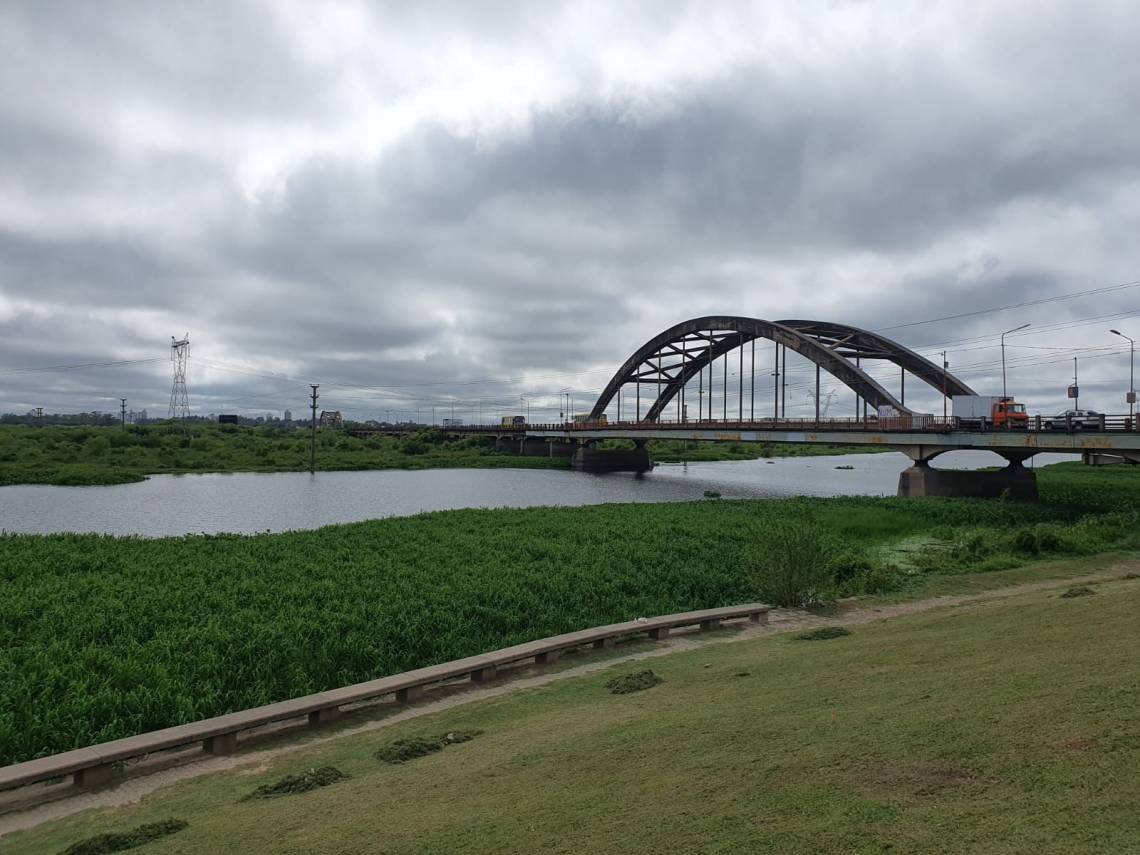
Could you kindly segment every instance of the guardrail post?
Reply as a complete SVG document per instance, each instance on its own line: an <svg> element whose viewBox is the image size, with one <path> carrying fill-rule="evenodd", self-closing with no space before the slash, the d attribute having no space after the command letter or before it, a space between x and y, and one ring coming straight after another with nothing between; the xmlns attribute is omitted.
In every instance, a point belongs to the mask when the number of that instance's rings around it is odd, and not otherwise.
<svg viewBox="0 0 1140 855"><path fill-rule="evenodd" d="M470 673L470 678L472 682L481 683L495 679L497 675L497 670L495 666L490 666L477 669Z"/></svg>
<svg viewBox="0 0 1140 855"><path fill-rule="evenodd" d="M1105 416L1103 413L1098 416L1098 430L1103 433L1105 429Z"/></svg>
<svg viewBox="0 0 1140 855"><path fill-rule="evenodd" d="M423 686L412 686L397 690L396 695L397 702L402 703L409 703L420 699L423 695L425 690Z"/></svg>
<svg viewBox="0 0 1140 855"><path fill-rule="evenodd" d="M341 712L338 707L331 707L326 709L317 710L309 713L308 718L308 722L310 726L317 726L331 722L340 718Z"/></svg>
<svg viewBox="0 0 1140 855"><path fill-rule="evenodd" d="M649 630L649 638L656 640L660 640L667 639L670 633L670 627L659 627Z"/></svg>
<svg viewBox="0 0 1140 855"><path fill-rule="evenodd" d="M749 622L756 623L762 625L767 625L769 622L769 617L767 610L749 613Z"/></svg>
<svg viewBox="0 0 1140 855"><path fill-rule="evenodd" d="M593 647L596 649L606 649L615 647L616 640L612 637L606 637L608 638L599 639L593 642Z"/></svg>
<svg viewBox="0 0 1140 855"><path fill-rule="evenodd" d="M79 787L94 787L102 785L109 782L114 776L114 767L110 764L103 764L74 772L73 783Z"/></svg>
<svg viewBox="0 0 1140 855"><path fill-rule="evenodd" d="M205 753L216 755L225 755L234 753L237 748L237 733L221 734L205 739L202 746Z"/></svg>

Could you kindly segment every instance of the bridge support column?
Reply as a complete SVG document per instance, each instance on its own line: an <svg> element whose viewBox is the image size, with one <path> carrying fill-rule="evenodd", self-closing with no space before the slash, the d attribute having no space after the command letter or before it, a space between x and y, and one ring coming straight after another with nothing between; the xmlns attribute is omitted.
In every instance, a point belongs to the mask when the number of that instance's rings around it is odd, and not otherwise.
<svg viewBox="0 0 1140 855"><path fill-rule="evenodd" d="M522 446L521 456L536 457L571 457L577 448L573 442L559 442L535 437L525 439Z"/></svg>
<svg viewBox="0 0 1140 855"><path fill-rule="evenodd" d="M1036 501L1038 496L1035 473L1022 466L1023 456L1007 457L1008 465L1002 469L986 471L964 470L942 470L931 467L928 459L916 461L914 465L900 473L898 491L899 497L931 497L1007 498L1024 501Z"/></svg>
<svg viewBox="0 0 1140 855"><path fill-rule="evenodd" d="M654 467L647 448L643 444L633 449L625 450L599 449L591 445L581 445L572 453L571 466L572 470L597 473L626 471L639 473L649 471Z"/></svg>

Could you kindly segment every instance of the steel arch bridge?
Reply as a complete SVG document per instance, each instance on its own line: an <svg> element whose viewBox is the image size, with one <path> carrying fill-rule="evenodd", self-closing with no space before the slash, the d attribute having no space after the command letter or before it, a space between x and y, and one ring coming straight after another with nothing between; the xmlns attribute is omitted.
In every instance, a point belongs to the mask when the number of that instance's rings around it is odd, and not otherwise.
<svg viewBox="0 0 1140 855"><path fill-rule="evenodd" d="M666 406L679 396L683 413L685 390L695 376L701 388L698 419L703 419L705 378L707 369L709 398L708 418L715 418L712 406L714 364L723 357L722 407L727 411L728 385L728 353L739 351L738 404L743 414L744 400L745 346L751 344L752 392L748 400L755 411L755 341L762 338L776 344L776 371L779 375L780 353L790 349L816 365L817 409L820 370L828 372L872 407L888 406L907 416L913 412L862 369L862 360L888 361L899 367L904 379L906 372L947 395L973 395L975 391L944 368L896 342L871 331L836 323L806 320L769 321L741 316L707 316L684 321L659 333L636 350L608 382L590 413L590 420L598 421L613 400L627 384L637 386L636 420L658 422ZM642 418L640 404L643 385L656 390L653 402ZM779 402L779 383L774 394Z"/></svg>

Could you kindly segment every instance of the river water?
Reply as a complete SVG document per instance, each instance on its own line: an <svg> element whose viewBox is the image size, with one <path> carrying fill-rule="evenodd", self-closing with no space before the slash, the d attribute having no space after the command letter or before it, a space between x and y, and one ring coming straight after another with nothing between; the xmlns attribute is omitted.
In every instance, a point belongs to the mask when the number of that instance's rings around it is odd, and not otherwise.
<svg viewBox="0 0 1140 855"><path fill-rule="evenodd" d="M0 531L17 533L89 532L152 537L196 533L286 531L427 511L479 507L576 506L620 502L671 502L701 499L706 491L717 491L725 498L775 498L791 496L894 495L899 473L910 464L900 452L804 458L658 465L650 474L613 473L600 475L555 470L501 469L387 470L309 473L156 475L141 483L102 487L0 486ZM1002 464L1001 458L987 452L953 452L938 458L939 468L973 468ZM1036 466L1077 458L1073 455L1041 454L1035 458Z"/></svg>

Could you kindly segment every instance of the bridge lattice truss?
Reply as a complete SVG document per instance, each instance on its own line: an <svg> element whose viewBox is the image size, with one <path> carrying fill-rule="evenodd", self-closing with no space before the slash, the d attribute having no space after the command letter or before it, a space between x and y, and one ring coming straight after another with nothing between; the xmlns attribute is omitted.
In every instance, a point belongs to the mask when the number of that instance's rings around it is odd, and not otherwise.
<svg viewBox="0 0 1140 855"><path fill-rule="evenodd" d="M861 367L864 360L890 362L946 395L972 395L976 392L946 369L896 342L872 332L837 323L806 320L786 320L774 322L740 316L709 316L688 320L667 329L645 343L618 370L602 392L591 412L591 419L599 418L622 389L630 384L638 387L637 408L645 390L656 393L652 404L640 420L658 421L666 407L679 395L683 404L686 389L694 377L712 394L713 368L719 359L726 359L721 368L723 384L720 394L724 396L738 391L740 412L744 416L744 376L749 367L755 379L755 340L771 340L780 349L793 351L816 365L818 373L823 370L852 390L872 407L889 406L905 415L913 412ZM738 350L739 373L736 390L727 385L728 354ZM748 401L755 412L754 393Z"/></svg>

